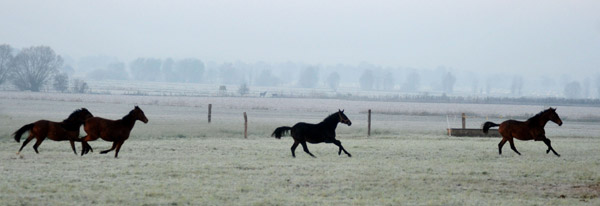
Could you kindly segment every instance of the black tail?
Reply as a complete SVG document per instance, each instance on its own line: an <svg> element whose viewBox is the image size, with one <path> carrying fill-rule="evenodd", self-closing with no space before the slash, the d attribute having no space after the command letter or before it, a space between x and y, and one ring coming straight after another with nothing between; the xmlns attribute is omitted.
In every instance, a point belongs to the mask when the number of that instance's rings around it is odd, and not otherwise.
<svg viewBox="0 0 600 206"><path fill-rule="evenodd" d="M284 126L283 127L279 127L275 129L276 130L272 133L271 137L272 136L276 138L279 139L289 131L293 128L290 127Z"/></svg>
<svg viewBox="0 0 600 206"><path fill-rule="evenodd" d="M492 122L485 122L483 125L483 132L486 134L488 134L489 128L498 126L500 125Z"/></svg>
<svg viewBox="0 0 600 206"><path fill-rule="evenodd" d="M22 134L26 132L26 131L30 131L34 126L34 123L29 124L25 125L19 129L13 134L16 141L19 142L20 142L20 141Z"/></svg>

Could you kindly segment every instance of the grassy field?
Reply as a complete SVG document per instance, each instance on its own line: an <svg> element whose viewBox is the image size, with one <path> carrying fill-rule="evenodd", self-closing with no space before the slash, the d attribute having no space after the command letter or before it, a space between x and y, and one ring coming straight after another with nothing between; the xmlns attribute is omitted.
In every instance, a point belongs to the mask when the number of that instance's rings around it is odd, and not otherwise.
<svg viewBox="0 0 600 206"><path fill-rule="evenodd" d="M502 156L497 154L498 138L461 138L444 136L447 125L458 127L461 119L455 114L469 112L468 127L478 127L487 118L498 123L508 116L522 116L542 111L542 106L420 104L306 99L155 97L21 93L4 92L0 102L0 205L184 205L188 204L203 205L600 205L600 142L598 121L576 121L598 112L599 108L560 107L557 111L566 123L561 127L549 122L546 131L560 157L545 153L546 146L539 142L514 142L523 156L517 156L507 145ZM109 148L111 144L101 140L90 142L95 152L82 157L73 154L68 143L46 140L40 147L40 154L35 154L30 143L18 157L15 153L19 147L10 134L23 125L41 119L60 121L77 108L86 107L95 115L113 119L122 118L135 104L139 104L150 120L148 124L137 123L129 140L125 142L117 160L112 153L102 155L97 152ZM338 156L336 146L328 144L307 145L316 158L311 158L299 148L294 159L289 149L293 141L290 136L279 140L269 136L275 127L286 125L290 126L299 121L318 122L338 108L344 108L353 125L338 127L338 138L354 157ZM366 137L366 109L377 111L373 116L373 137ZM249 138L243 139L243 111L249 115ZM213 121L209 124L206 119L207 103L213 103Z"/></svg>

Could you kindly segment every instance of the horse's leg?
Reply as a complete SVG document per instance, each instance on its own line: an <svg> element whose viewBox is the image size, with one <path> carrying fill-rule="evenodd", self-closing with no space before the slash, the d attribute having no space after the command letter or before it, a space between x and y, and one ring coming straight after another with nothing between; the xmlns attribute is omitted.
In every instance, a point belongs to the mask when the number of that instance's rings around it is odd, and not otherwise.
<svg viewBox="0 0 600 206"><path fill-rule="evenodd" d="M89 152L93 152L93 150L91 146L87 143L87 141L91 141L96 139L98 138L91 138L89 134L80 139L82 143L82 151L81 155L87 154Z"/></svg>
<svg viewBox="0 0 600 206"><path fill-rule="evenodd" d="M505 143L506 143L507 139L505 138L504 137L498 145L499 149L499 153L501 156L502 152L502 148Z"/></svg>
<svg viewBox="0 0 600 206"><path fill-rule="evenodd" d="M305 141L304 141L302 142L301 143L301 144L303 148L304 151L313 157L317 158L311 153L310 153L308 149Z"/></svg>
<svg viewBox="0 0 600 206"><path fill-rule="evenodd" d="M115 152L115 158L118 158L118 153L121 147L124 142L124 141L125 140L121 141L118 143L117 144Z"/></svg>
<svg viewBox="0 0 600 206"><path fill-rule="evenodd" d="M338 155L341 155L341 151L345 151L343 152L348 155L350 158L351 156L351 154L346 151L341 144L341 141L337 140L336 139L333 143L338 146L340 150L339 149Z"/></svg>
<svg viewBox="0 0 600 206"><path fill-rule="evenodd" d="M549 153L549 151L552 151L556 156L560 157L560 155L553 149L551 145L551 141L549 139L545 138L544 138L543 142L544 140L544 142L548 147L547 153Z"/></svg>
<svg viewBox="0 0 600 206"><path fill-rule="evenodd" d="M45 137L41 138L35 138L37 139L36 142L33 147L35 151L35 152L39 154L38 149L37 149L45 139Z"/></svg>
<svg viewBox="0 0 600 206"><path fill-rule="evenodd" d="M291 148L292 156L295 157L295 150L297 147L299 143L299 142L294 140L294 142Z"/></svg>
<svg viewBox="0 0 600 206"><path fill-rule="evenodd" d="M512 150L516 152L517 154L521 155L520 152L519 153L514 145L514 142L512 138L511 138L508 140L510 144Z"/></svg>
<svg viewBox="0 0 600 206"><path fill-rule="evenodd" d="M69 140L70 142L70 144L74 153L77 155L75 145L73 140Z"/></svg>
<svg viewBox="0 0 600 206"><path fill-rule="evenodd" d="M111 148L107 150L101 151L100 154L104 154L109 152L115 149L117 145L117 142L113 142L113 144Z"/></svg>
<svg viewBox="0 0 600 206"><path fill-rule="evenodd" d="M18 156L22 150L34 137L34 135L30 133L28 137L23 143L21 147L17 153Z"/></svg>
<svg viewBox="0 0 600 206"><path fill-rule="evenodd" d="M89 143L85 142L87 143L85 143L88 148L89 151L92 152L93 152L93 149L90 144L89 146Z"/></svg>

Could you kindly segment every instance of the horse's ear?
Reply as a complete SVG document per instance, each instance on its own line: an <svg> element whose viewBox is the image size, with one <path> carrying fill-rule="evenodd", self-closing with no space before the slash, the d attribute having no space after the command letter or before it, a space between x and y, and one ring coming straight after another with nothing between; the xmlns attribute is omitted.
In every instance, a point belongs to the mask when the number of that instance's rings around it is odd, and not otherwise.
<svg viewBox="0 0 600 206"><path fill-rule="evenodd" d="M342 114L344 111L345 110L341 110Z"/></svg>

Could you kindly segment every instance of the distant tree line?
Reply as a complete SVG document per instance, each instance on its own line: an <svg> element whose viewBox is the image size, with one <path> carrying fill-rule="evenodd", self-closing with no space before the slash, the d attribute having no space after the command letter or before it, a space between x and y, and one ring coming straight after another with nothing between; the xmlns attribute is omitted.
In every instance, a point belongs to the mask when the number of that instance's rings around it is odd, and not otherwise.
<svg viewBox="0 0 600 206"><path fill-rule="evenodd" d="M70 79L75 72L83 72L89 80L129 80L163 82L206 83L204 84L240 85L239 94L247 94L252 86L263 87L276 87L281 86L307 88L327 88L336 93L342 86L368 91L385 91L411 95L431 92L453 96L460 95L466 91L477 96L505 96L513 98L522 97L532 85L532 77L514 76L503 74L490 74L483 78L472 72L462 72L442 66L432 69L400 68L383 67L367 63L362 63L355 65L329 65L325 66L288 62L274 64L262 62L246 63L240 61L219 63L205 62L196 58L172 59L147 58L139 57L128 63L107 56L81 58L77 64L66 64L64 59L47 46L35 46L17 50L4 43L0 48L0 84L9 83L21 90L38 91L53 89L60 92L88 92L89 88L86 82L80 79ZM536 80L537 92L542 95L562 96L572 99L585 99L593 96L600 97L600 74L594 77L590 76L579 82L563 76L557 80L543 76Z"/></svg>
<svg viewBox="0 0 600 206"><path fill-rule="evenodd" d="M27 90L37 92L42 90L46 86L51 83L55 90L62 92L66 92L69 88L69 78L67 74L59 72L63 66L63 60L61 56L56 54L49 46L34 46L22 49L17 53L9 44L2 44L0 47L0 84L7 82L11 83L17 88L21 90ZM72 92L86 92L87 88L87 84L81 80L73 80Z"/></svg>

